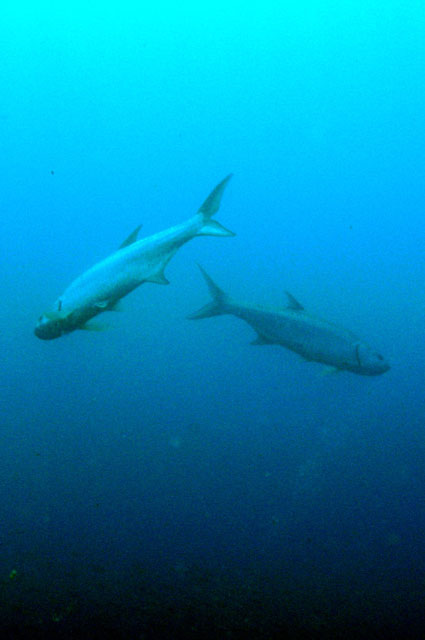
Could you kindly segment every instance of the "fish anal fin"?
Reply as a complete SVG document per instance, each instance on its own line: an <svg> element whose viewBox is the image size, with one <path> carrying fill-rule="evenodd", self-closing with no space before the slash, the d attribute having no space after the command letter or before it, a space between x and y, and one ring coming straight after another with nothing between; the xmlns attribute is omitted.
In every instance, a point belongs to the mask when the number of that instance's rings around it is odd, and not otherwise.
<svg viewBox="0 0 425 640"><path fill-rule="evenodd" d="M327 376L336 374L341 372L341 369L337 368L339 367L331 366L326 366L322 369L321 374L323 376Z"/></svg>
<svg viewBox="0 0 425 640"><path fill-rule="evenodd" d="M152 275L145 279L146 282L150 282L152 283L164 285L168 285L169 281L165 276L163 272L163 270Z"/></svg>
<svg viewBox="0 0 425 640"><path fill-rule="evenodd" d="M258 334L257 336L250 344L254 346L257 346L274 344L274 341L268 338L268 337L261 334Z"/></svg>

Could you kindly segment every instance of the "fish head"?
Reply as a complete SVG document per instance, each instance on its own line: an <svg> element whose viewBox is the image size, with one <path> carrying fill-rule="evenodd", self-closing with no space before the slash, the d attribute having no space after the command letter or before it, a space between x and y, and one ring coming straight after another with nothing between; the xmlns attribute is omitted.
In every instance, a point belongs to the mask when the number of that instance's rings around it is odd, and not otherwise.
<svg viewBox="0 0 425 640"><path fill-rule="evenodd" d="M69 323L69 319L64 315L59 312L46 312L40 316L33 333L39 338L43 340L51 340L57 338L70 331Z"/></svg>
<svg viewBox="0 0 425 640"><path fill-rule="evenodd" d="M354 345L355 349L355 368L356 372L362 375L369 375L371 376L383 374L390 369L390 365L383 355L365 343L361 342Z"/></svg>

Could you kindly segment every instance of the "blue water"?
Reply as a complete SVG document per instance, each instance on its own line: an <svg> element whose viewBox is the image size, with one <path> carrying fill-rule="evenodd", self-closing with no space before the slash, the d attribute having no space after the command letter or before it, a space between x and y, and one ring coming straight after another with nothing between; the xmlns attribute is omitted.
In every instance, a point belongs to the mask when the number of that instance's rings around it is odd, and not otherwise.
<svg viewBox="0 0 425 640"><path fill-rule="evenodd" d="M425 585L424 348L424 93L425 12L422 1L265 2L259 3L93 3L16 3L1 10L1 226L0 337L2 348L0 454L0 625L3 637L219 638L421 637ZM124 300L124 311L104 320L111 327L102 333L78 332L51 342L40 341L32 334L37 318L78 274L115 250L139 222L147 236L191 217L214 186L229 172L235 172L216 219L237 233L236 238L196 238L179 251L165 270L171 286L143 285ZM208 301L208 293L195 263L199 261L228 293L252 303L283 307L287 289L310 311L356 332L390 359L391 371L374 379L347 373L322 377L321 368L277 346L252 347L253 330L229 315L191 323L185 317Z"/></svg>

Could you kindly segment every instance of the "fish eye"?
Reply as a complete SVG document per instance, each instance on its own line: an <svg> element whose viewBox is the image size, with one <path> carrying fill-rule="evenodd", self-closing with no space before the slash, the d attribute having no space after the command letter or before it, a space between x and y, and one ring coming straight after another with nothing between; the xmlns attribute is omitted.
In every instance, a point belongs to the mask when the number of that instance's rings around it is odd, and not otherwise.
<svg viewBox="0 0 425 640"><path fill-rule="evenodd" d="M385 360L384 359L382 355L378 354L376 354L377 358L381 361Z"/></svg>

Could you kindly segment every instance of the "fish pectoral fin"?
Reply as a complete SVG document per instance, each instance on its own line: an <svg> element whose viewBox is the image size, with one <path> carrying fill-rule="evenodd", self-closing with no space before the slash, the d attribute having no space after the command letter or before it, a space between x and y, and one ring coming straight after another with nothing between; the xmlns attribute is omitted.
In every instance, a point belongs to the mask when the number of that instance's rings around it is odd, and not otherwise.
<svg viewBox="0 0 425 640"><path fill-rule="evenodd" d="M55 321L63 320L67 317L68 313L61 311L48 311L43 314L48 320Z"/></svg>
<svg viewBox="0 0 425 640"><path fill-rule="evenodd" d="M142 226L143 225L138 225L131 233L122 243L119 247L119 250L124 248L132 244L137 241L138 237L138 234Z"/></svg>
<svg viewBox="0 0 425 640"><path fill-rule="evenodd" d="M114 302L110 300L102 300L102 301L95 302L94 307L102 311L122 311L123 309L121 305L121 300L118 300Z"/></svg>
<svg viewBox="0 0 425 640"><path fill-rule="evenodd" d="M110 327L106 324L94 323L90 321L78 328L81 330L96 332L102 332L108 330Z"/></svg>
<svg viewBox="0 0 425 640"><path fill-rule="evenodd" d="M269 344L275 344L274 341L270 340L268 337L261 334L258 334L257 336L250 344L254 346L259 346Z"/></svg>

